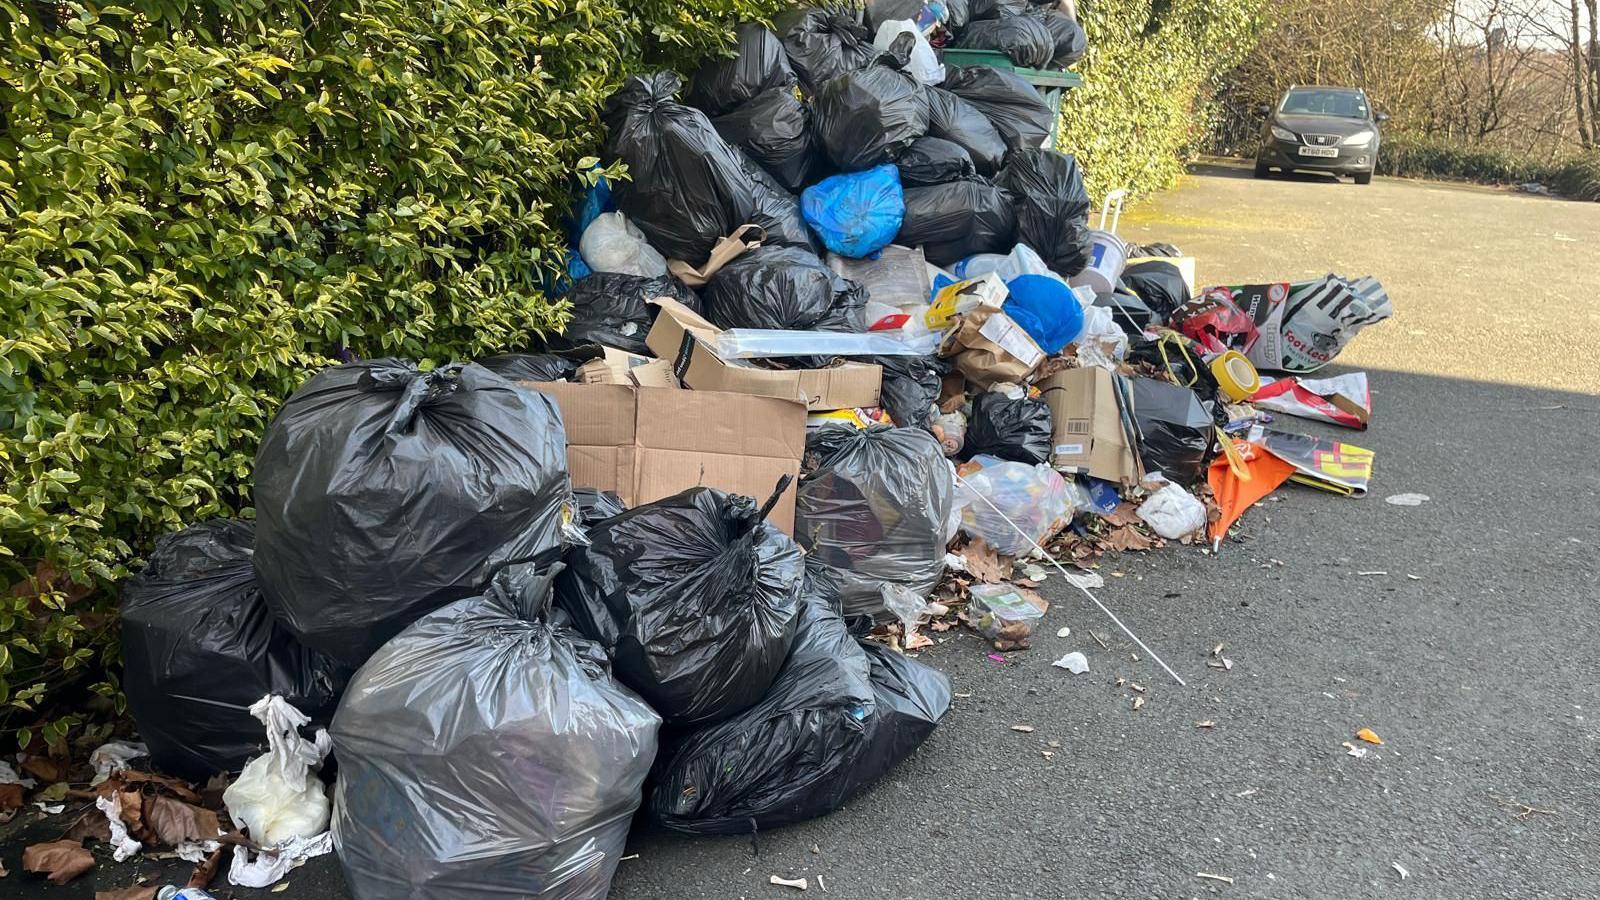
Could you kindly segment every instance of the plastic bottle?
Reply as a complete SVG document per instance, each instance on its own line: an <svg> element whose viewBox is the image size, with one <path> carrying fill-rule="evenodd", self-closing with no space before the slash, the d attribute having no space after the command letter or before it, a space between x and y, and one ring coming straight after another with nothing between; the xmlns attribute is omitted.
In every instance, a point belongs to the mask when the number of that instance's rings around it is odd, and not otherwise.
<svg viewBox="0 0 1600 900"><path fill-rule="evenodd" d="M160 889L156 896L156 900L218 900L215 896L200 888L187 887L181 888L169 885Z"/></svg>

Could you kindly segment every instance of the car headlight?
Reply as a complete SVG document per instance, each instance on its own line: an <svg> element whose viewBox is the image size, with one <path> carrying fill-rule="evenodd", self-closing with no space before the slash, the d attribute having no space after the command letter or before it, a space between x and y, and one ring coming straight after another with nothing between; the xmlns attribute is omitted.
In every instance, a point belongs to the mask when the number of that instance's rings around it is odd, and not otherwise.
<svg viewBox="0 0 1600 900"><path fill-rule="evenodd" d="M1375 135L1371 130L1364 130L1353 134L1343 139L1342 143L1347 146L1364 146L1370 143Z"/></svg>
<svg viewBox="0 0 1600 900"><path fill-rule="evenodd" d="M1289 142L1299 142L1298 136L1294 133L1277 125L1272 125L1271 132L1276 139Z"/></svg>

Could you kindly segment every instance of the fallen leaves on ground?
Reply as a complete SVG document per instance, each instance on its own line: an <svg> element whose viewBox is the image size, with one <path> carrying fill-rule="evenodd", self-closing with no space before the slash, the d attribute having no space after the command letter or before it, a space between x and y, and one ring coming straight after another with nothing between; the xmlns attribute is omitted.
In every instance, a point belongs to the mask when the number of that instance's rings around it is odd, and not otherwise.
<svg viewBox="0 0 1600 900"><path fill-rule="evenodd" d="M96 865L93 855L79 843L66 840L29 845L24 851L22 861L24 871L46 875L49 881L58 885L64 884L92 869Z"/></svg>
<svg viewBox="0 0 1600 900"><path fill-rule="evenodd" d="M142 843L175 846L186 840L198 841L215 840L221 828L217 813L198 806L160 795L145 795L140 815L143 827L137 830L131 821L130 829ZM124 820L128 819L128 795L124 794Z"/></svg>
<svg viewBox="0 0 1600 900"><path fill-rule="evenodd" d="M1126 525L1113 527L1108 534L1107 543L1110 548L1120 551L1148 551L1154 546L1154 540L1137 529Z"/></svg>
<svg viewBox="0 0 1600 900"><path fill-rule="evenodd" d="M984 583L1001 583L1005 578L1005 570L1009 567L1002 563L994 548L980 538L973 538L969 543L958 551L967 564L969 573L977 580Z"/></svg>
<svg viewBox="0 0 1600 900"><path fill-rule="evenodd" d="M70 776L70 764L47 756L30 755L19 765L22 771L35 777L41 782L50 783L68 780Z"/></svg>
<svg viewBox="0 0 1600 900"><path fill-rule="evenodd" d="M17 783L0 784L0 812L19 809L24 803L24 789L22 785Z"/></svg>
<svg viewBox="0 0 1600 900"><path fill-rule="evenodd" d="M226 846L221 846L207 856L207 858L194 869L186 885L187 887L203 889L207 888L215 877L219 868L224 854L233 852L231 848Z"/></svg>

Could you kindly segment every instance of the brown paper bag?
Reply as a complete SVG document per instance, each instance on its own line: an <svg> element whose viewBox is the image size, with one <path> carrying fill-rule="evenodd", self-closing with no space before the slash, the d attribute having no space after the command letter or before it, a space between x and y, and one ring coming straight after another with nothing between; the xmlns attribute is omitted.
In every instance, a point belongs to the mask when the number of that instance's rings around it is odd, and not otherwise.
<svg viewBox="0 0 1600 900"><path fill-rule="evenodd" d="M668 261L669 271L690 288L704 286L718 270L745 252L759 247L765 235L759 226L748 223L735 230L732 234L719 238L715 244L706 263L697 269L685 261L673 259ZM755 237L745 237L753 231Z"/></svg>
<svg viewBox="0 0 1600 900"><path fill-rule="evenodd" d="M958 326L948 334L939 349L939 356L952 357L957 370L976 386L985 389L999 383L1021 383L1047 356L1026 332L1001 310L984 305L963 316Z"/></svg>

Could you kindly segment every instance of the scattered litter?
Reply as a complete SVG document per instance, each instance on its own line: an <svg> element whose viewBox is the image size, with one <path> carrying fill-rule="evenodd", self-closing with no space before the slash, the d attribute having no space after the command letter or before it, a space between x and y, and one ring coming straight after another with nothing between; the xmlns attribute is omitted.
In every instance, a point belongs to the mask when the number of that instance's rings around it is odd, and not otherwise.
<svg viewBox="0 0 1600 900"><path fill-rule="evenodd" d="M816 877L818 885L823 893L828 893L828 888L826 887L823 875L819 873Z"/></svg>
<svg viewBox="0 0 1600 900"><path fill-rule="evenodd" d="M1362 728L1356 733L1356 737L1365 742L1376 745L1382 745L1384 742L1376 733L1369 728Z"/></svg>
<svg viewBox="0 0 1600 900"><path fill-rule="evenodd" d="M96 798L96 807L104 813L109 830L109 842L113 849L113 859L118 862L123 862L137 854L142 848L142 844L130 836L122 814L123 793L118 791Z"/></svg>
<svg viewBox="0 0 1600 900"><path fill-rule="evenodd" d="M98 785L108 780L115 772L127 769L133 760L149 755L149 751L145 744L115 741L104 744L94 750L90 756L90 764L94 767L95 773L92 785Z"/></svg>
<svg viewBox="0 0 1600 900"><path fill-rule="evenodd" d="M1350 742L1342 742L1342 746L1346 749L1347 755L1357 758L1364 758L1368 753L1367 747L1360 747Z"/></svg>
<svg viewBox="0 0 1600 900"><path fill-rule="evenodd" d="M1195 727L1203 729L1209 729L1214 727L1216 723L1212 720L1203 720L1205 721L1195 722Z"/></svg>
<svg viewBox="0 0 1600 900"><path fill-rule="evenodd" d="M1384 570L1372 570L1368 571L1359 571L1355 574L1361 577L1382 576L1386 576L1390 573Z"/></svg>
<svg viewBox="0 0 1600 900"><path fill-rule="evenodd" d="M1089 669L1089 664L1084 654L1080 652L1071 652L1054 661L1052 666L1065 669L1075 675L1085 674Z"/></svg>
<svg viewBox="0 0 1600 900"><path fill-rule="evenodd" d="M1236 880L1232 877L1202 872L1197 872L1195 877L1199 878L1224 882L1232 886Z"/></svg>
<svg viewBox="0 0 1600 900"><path fill-rule="evenodd" d="M263 888L281 881L288 873L313 858L333 851L331 831L324 831L310 838L298 836L291 837L274 849L261 851L253 855L245 846L235 846L228 875L229 884L247 888Z"/></svg>
<svg viewBox="0 0 1600 900"><path fill-rule="evenodd" d="M1408 870L1398 862L1396 862L1391 864L1393 869L1396 871L1402 881L1406 880L1410 874Z"/></svg>
<svg viewBox="0 0 1600 900"><path fill-rule="evenodd" d="M1252 788L1239 792L1234 795L1235 798L1245 798L1257 794L1260 790Z"/></svg>
<svg viewBox="0 0 1600 900"><path fill-rule="evenodd" d="M1419 506L1431 499L1428 495L1419 493L1401 493L1387 496L1384 501L1389 505L1414 507Z"/></svg>
<svg viewBox="0 0 1600 900"><path fill-rule="evenodd" d="M1056 633L1058 638L1066 638L1070 636L1071 630L1069 626L1062 626Z"/></svg>
<svg viewBox="0 0 1600 900"><path fill-rule="evenodd" d="M1132 708L1135 711L1139 711L1145 704L1145 697L1141 695L1136 697L1133 699Z"/></svg>
<svg viewBox="0 0 1600 900"><path fill-rule="evenodd" d="M788 887L804 891L809 890L809 883L806 878L792 879L788 879L772 874L769 878L769 883L775 885Z"/></svg>
<svg viewBox="0 0 1600 900"><path fill-rule="evenodd" d="M1011 725L1011 730L1022 733L1033 733L1035 729L1033 726L1024 724Z"/></svg>

